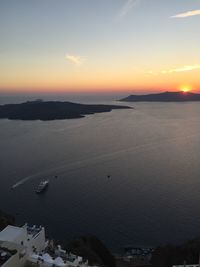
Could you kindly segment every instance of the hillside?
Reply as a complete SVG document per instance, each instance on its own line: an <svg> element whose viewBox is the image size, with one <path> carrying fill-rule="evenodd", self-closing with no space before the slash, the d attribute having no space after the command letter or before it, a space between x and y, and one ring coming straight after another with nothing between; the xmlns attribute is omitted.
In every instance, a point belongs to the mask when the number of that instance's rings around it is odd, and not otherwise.
<svg viewBox="0 0 200 267"><path fill-rule="evenodd" d="M200 101L200 94L198 94L187 92L164 92L155 94L137 95L129 95L129 96L122 99L119 101L132 102L176 102L195 101Z"/></svg>

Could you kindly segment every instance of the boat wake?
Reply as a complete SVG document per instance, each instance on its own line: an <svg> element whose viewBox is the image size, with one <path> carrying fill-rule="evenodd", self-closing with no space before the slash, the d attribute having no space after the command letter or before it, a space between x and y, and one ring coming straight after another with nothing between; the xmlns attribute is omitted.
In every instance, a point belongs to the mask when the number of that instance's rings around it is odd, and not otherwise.
<svg viewBox="0 0 200 267"><path fill-rule="evenodd" d="M105 163L109 161L113 161L114 160L123 154L131 153L132 154L137 154L145 152L153 149L157 149L160 146L164 145L168 143L179 141L191 138L197 136L199 136L199 134L194 134L188 136L178 137L167 139L139 145L125 149L118 150L110 153L98 155L98 156L91 157L70 163L66 163L66 162L61 165L51 168L45 171L42 171L26 177L16 183L12 186L12 189L14 189L33 179L40 178L38 177L45 176L49 176L53 174L51 173L60 173L78 170L79 169L84 168L88 166L93 166L99 164Z"/></svg>

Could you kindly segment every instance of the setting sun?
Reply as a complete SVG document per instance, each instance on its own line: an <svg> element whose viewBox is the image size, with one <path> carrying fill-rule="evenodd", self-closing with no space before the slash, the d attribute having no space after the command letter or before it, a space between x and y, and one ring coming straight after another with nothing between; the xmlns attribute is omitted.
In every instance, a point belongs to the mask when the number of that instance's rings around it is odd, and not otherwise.
<svg viewBox="0 0 200 267"><path fill-rule="evenodd" d="M190 85L183 85L180 87L180 91L184 92L187 93L185 92L190 92L192 88Z"/></svg>

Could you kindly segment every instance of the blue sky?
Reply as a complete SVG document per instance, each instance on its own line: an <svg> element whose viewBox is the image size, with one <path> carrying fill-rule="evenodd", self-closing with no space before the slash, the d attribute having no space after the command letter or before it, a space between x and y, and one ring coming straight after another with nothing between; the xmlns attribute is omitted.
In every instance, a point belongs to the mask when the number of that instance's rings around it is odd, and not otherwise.
<svg viewBox="0 0 200 267"><path fill-rule="evenodd" d="M181 83L187 83L198 89L199 84L196 80L199 74L200 55L199 51L200 39L199 31L200 23L200 16L198 12L200 8L200 1L196 0L103 0L99 1L95 0L0 0L0 34L1 38L0 49L0 75L1 81L0 86L1 90L57 90L87 90L106 88L111 90L124 88L128 89L135 88L157 88L162 87L169 81L168 87L177 86ZM170 73L170 70L183 69L185 65L194 68L184 73ZM186 14L181 17L171 17L181 14ZM161 75L164 70L166 75ZM185 80L181 81L184 76Z"/></svg>

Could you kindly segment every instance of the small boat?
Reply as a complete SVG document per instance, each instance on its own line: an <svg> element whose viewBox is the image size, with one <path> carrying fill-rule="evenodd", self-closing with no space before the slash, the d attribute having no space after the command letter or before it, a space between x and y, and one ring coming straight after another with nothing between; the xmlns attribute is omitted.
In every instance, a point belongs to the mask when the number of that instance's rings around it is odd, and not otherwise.
<svg viewBox="0 0 200 267"><path fill-rule="evenodd" d="M49 180L44 180L43 182L42 180L38 186L37 191L36 189L36 193L39 193L37 194L41 193L46 189L47 189L49 182Z"/></svg>

